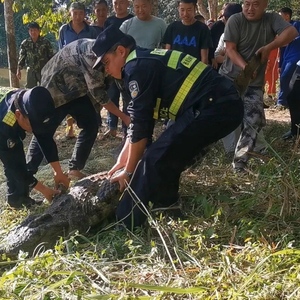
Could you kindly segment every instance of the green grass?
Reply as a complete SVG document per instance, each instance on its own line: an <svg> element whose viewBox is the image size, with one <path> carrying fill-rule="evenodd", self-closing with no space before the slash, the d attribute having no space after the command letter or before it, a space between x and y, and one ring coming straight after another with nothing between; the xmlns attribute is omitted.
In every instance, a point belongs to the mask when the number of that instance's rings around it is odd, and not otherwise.
<svg viewBox="0 0 300 300"><path fill-rule="evenodd" d="M249 174L241 176L232 172L230 162L224 153L220 143L214 146L202 163L184 172L181 181L181 198L180 205L183 214L178 218L173 210L150 209L147 226L132 233L113 223L100 226L83 235L76 233L69 237L60 239L54 249L44 251L42 247L38 247L34 257L30 257L25 253L20 253L17 261L12 261L3 254L0 264L0 299L212 299L300 299L299 281L300 265L300 216L299 193L300 189L299 168L299 146L292 143L281 141L278 137L288 129L288 125L268 121L265 131L269 147L266 163L255 157L249 161ZM5 209L0 216L0 238L4 237L10 228L25 218L29 211L14 211Z"/></svg>

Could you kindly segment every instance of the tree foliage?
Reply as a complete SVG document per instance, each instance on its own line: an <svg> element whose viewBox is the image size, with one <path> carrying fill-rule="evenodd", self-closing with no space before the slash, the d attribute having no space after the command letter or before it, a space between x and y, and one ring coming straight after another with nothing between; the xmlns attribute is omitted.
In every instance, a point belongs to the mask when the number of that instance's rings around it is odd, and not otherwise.
<svg viewBox="0 0 300 300"><path fill-rule="evenodd" d="M55 41L55 36L57 39L59 27L63 24L69 21L68 7L73 0L15 0L13 8L15 12L14 19L16 29L16 43L18 48L22 40L28 37L28 33L25 24L34 21L38 22L42 28L42 35L46 35L51 41L54 47L57 48ZM179 18L178 17L177 4L178 0L154 0L158 2L158 16L164 19L168 24ZM198 0L199 11L206 19L211 18L216 18L217 14L221 9L226 0ZM291 7L294 12L294 19L300 19L300 9L298 0L269 0L268 10L278 11L283 7ZM7 66L6 41L4 25L3 3L0 3L0 66ZM92 0L83 1L87 8L87 14L93 18ZM112 13L112 0L107 0L109 5L110 11ZM234 1L242 4L241 0ZM214 7L212 7L212 3L216 3Z"/></svg>

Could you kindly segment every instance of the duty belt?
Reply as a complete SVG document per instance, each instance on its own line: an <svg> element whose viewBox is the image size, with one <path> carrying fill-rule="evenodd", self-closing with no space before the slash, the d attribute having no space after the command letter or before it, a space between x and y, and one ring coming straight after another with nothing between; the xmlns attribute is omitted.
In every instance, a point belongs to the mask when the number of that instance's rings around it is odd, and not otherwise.
<svg viewBox="0 0 300 300"><path fill-rule="evenodd" d="M187 77L185 79L183 83L180 87L168 111L168 118L174 120L175 120L177 114L180 108L194 84L200 76L203 70L208 66L201 62L198 62L191 70ZM170 55L167 65L169 68L176 69L179 62L186 68L191 68L197 59L190 55L186 55L180 60L182 52L177 51L173 50ZM170 50L162 49L155 49L149 54L164 56ZM156 106L154 109L154 114L153 116L156 120L159 116L159 112L161 100L159 97L157 100ZM126 63L138 57L135 49L129 55L126 60Z"/></svg>

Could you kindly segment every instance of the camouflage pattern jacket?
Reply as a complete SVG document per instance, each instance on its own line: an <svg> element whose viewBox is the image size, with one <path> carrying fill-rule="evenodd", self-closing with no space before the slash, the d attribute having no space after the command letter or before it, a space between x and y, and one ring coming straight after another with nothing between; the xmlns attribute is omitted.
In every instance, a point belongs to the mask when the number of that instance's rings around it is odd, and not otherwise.
<svg viewBox="0 0 300 300"><path fill-rule="evenodd" d="M22 70L25 66L33 71L40 72L41 70L50 59L53 55L53 49L51 43L45 38L40 36L36 42L32 41L31 37L25 40L21 43L20 48L18 66Z"/></svg>
<svg viewBox="0 0 300 300"><path fill-rule="evenodd" d="M92 68L97 58L95 54L91 51L95 40L91 39L80 39L67 45L56 54L45 66L42 70L41 86L47 88L51 94L56 107L61 106L71 101L88 94L91 100L94 105L99 104L104 105L108 103L109 99L106 92L106 77L103 69L94 69Z"/></svg>

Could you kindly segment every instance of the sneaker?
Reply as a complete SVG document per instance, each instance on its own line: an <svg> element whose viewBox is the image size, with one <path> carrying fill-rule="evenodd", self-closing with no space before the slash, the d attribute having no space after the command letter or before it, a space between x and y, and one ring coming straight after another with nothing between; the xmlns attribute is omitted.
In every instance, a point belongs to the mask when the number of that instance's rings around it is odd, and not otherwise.
<svg viewBox="0 0 300 300"><path fill-rule="evenodd" d="M282 141L283 140L288 140L296 138L295 137L295 135L290 131L287 132L281 136Z"/></svg>
<svg viewBox="0 0 300 300"><path fill-rule="evenodd" d="M238 174L236 173L242 174L240 173L244 173L248 172L246 170L246 163L242 161L237 161L232 163L234 173L235 173Z"/></svg>

